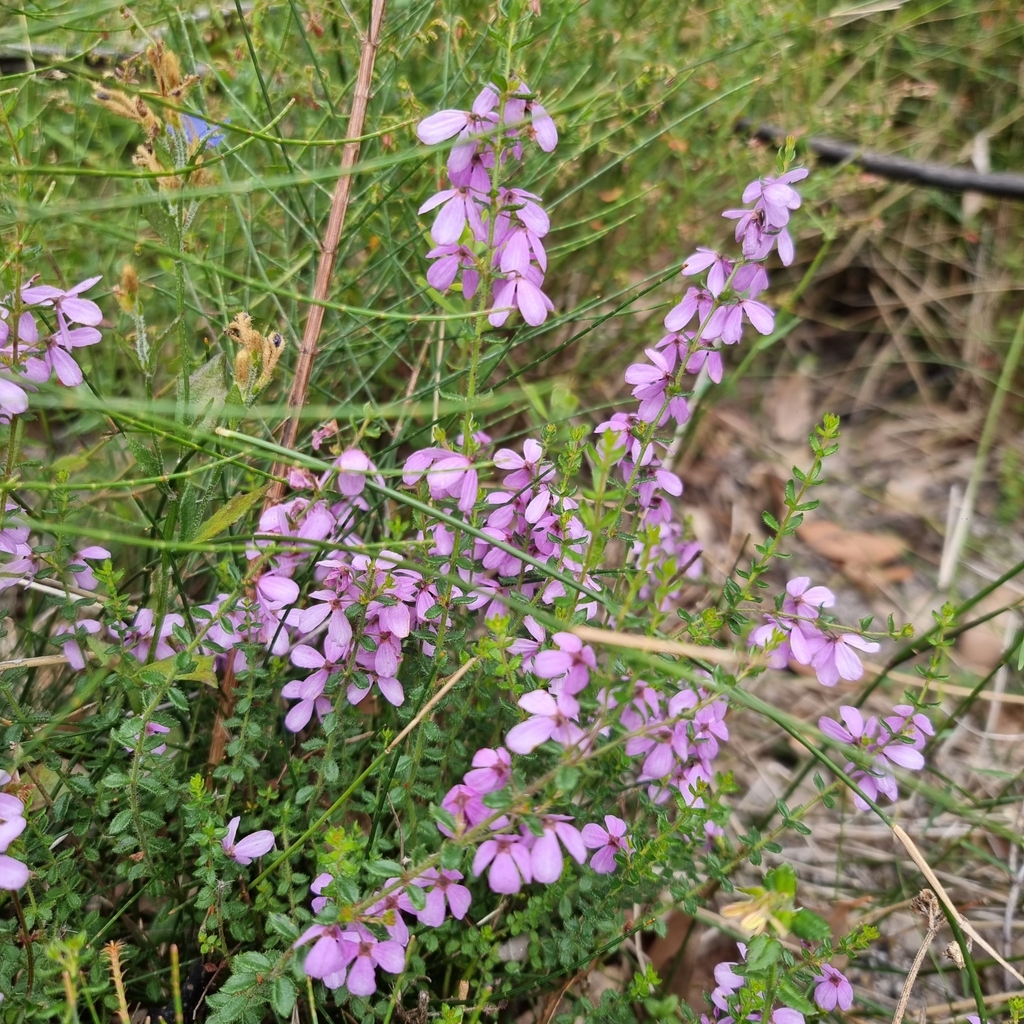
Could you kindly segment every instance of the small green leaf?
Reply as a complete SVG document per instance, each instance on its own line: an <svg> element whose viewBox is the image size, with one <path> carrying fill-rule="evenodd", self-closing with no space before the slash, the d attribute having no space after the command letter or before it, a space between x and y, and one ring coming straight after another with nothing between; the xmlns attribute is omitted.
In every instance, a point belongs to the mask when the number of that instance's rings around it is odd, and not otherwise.
<svg viewBox="0 0 1024 1024"><path fill-rule="evenodd" d="M765 887L771 891L787 895L791 897L795 896L797 885L797 878L794 869L788 864L782 864L768 872L765 877ZM788 817L788 807L782 811L784 817ZM781 801L782 808L786 807Z"/></svg>
<svg viewBox="0 0 1024 1024"><path fill-rule="evenodd" d="M451 843L446 843L441 850L441 867L447 870L458 870L461 864L463 853L461 847Z"/></svg>
<svg viewBox="0 0 1024 1024"><path fill-rule="evenodd" d="M405 890L411 904L416 911L423 911L426 906L426 893L423 888L417 885L409 885Z"/></svg>
<svg viewBox="0 0 1024 1024"><path fill-rule="evenodd" d="M297 996L295 985L287 976L281 976L274 979L271 995L271 1004L274 1010L280 1015L286 1017L291 1015Z"/></svg>
<svg viewBox="0 0 1024 1024"><path fill-rule="evenodd" d="M400 876L403 872L401 865L394 861L385 859L366 862L364 866L368 873L381 877L389 877Z"/></svg>
<svg viewBox="0 0 1024 1024"><path fill-rule="evenodd" d="M233 497L207 520L200 529L195 539L198 544L211 539L219 534L242 518L253 506L261 500L272 485L268 483L252 492L238 494Z"/></svg>
<svg viewBox="0 0 1024 1024"><path fill-rule="evenodd" d="M754 938L748 946L746 961L747 972L758 973L765 971L777 962L781 954L782 948L778 941L769 935L759 935Z"/></svg>
<svg viewBox="0 0 1024 1024"><path fill-rule="evenodd" d="M792 924L792 930L799 938L810 941L821 941L829 937L831 933L828 923L820 916L806 909L799 909L794 916Z"/></svg>
<svg viewBox="0 0 1024 1024"><path fill-rule="evenodd" d="M817 1013L817 1009L787 977L781 976L779 980L779 993L782 1001L786 1006L796 1010L805 1015Z"/></svg>

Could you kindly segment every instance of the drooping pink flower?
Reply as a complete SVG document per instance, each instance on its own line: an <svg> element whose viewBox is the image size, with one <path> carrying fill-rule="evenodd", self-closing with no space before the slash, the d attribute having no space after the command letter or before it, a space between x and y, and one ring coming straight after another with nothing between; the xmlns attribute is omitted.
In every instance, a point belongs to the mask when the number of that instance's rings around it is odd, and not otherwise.
<svg viewBox="0 0 1024 1024"><path fill-rule="evenodd" d="M473 298L479 284L479 275L476 258L471 250L466 246L454 244L436 246L427 253L427 258L433 260L427 272L427 282L438 291L445 292L451 287L461 268L462 271L462 294L468 301Z"/></svg>
<svg viewBox="0 0 1024 1024"><path fill-rule="evenodd" d="M539 270L529 265L525 270L510 270L505 278L495 282L493 301L494 311L489 314L488 320L492 326L499 327L503 325L514 308L518 309L524 320L529 326L538 326L546 320L549 311L553 311L554 307L550 299L541 289L543 279Z"/></svg>
<svg viewBox="0 0 1024 1024"><path fill-rule="evenodd" d="M716 297L720 295L733 271L734 263L713 250L702 247L698 247L697 251L689 256L684 263L681 272L682 276L693 276L708 269L707 287L711 294Z"/></svg>
<svg viewBox="0 0 1024 1024"><path fill-rule="evenodd" d="M713 1005L724 1012L728 1012L728 998L745 986L745 979L731 969L736 966L736 962L723 962L716 965L714 972L716 986L711 995Z"/></svg>
<svg viewBox="0 0 1024 1024"><path fill-rule="evenodd" d="M605 815L605 828L593 823L586 824L582 831L583 842L589 848L597 851L591 859L590 866L596 873L605 874L614 872L616 868L615 853L621 852L627 855L632 851L632 844L626 835L627 825L623 820L613 815Z"/></svg>
<svg viewBox="0 0 1024 1024"><path fill-rule="evenodd" d="M236 842L236 835L241 820L239 816L235 816L229 823L227 833L222 842L225 854L242 866L248 866L254 859L262 856L275 847L275 838L272 832L268 830L261 830L253 833Z"/></svg>
<svg viewBox="0 0 1024 1024"><path fill-rule="evenodd" d="M75 579L76 585L83 589L90 590L95 590L97 586L97 581L87 560L99 560L111 558L111 552L102 546L92 545L81 549L68 566L69 570Z"/></svg>

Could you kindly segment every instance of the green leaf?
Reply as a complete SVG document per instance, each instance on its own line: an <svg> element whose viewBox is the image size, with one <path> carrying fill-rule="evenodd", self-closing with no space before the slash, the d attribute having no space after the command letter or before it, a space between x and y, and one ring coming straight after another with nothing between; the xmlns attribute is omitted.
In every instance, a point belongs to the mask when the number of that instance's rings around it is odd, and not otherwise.
<svg viewBox="0 0 1024 1024"><path fill-rule="evenodd" d="M779 524L773 515L767 511L762 512L762 519L767 526L773 531L777 533L780 528Z"/></svg>
<svg viewBox="0 0 1024 1024"><path fill-rule="evenodd" d="M280 976L274 980L271 995L271 1004L274 1010L280 1015L286 1017L290 1016L295 1003L297 994L294 983L287 976Z"/></svg>
<svg viewBox="0 0 1024 1024"><path fill-rule="evenodd" d="M426 906L426 891L417 885L409 885L406 889L406 893L412 905L416 911L423 911Z"/></svg>
<svg viewBox="0 0 1024 1024"><path fill-rule="evenodd" d="M486 794L482 799L484 806L490 809L497 810L505 810L511 807L512 801L511 794L504 790L497 790Z"/></svg>
<svg viewBox="0 0 1024 1024"><path fill-rule="evenodd" d="M164 467L159 452L155 453L142 442L130 434L126 434L125 439L137 463L147 477L161 477L164 473Z"/></svg>
<svg viewBox="0 0 1024 1024"><path fill-rule="evenodd" d="M788 864L783 864L767 872L765 879L765 886L768 890L788 895L792 897L796 895L797 879L794 869ZM783 815L788 817L788 809L783 811Z"/></svg>
<svg viewBox="0 0 1024 1024"><path fill-rule="evenodd" d="M367 872L373 875L386 878L396 876L401 876L403 872L402 866L396 862L391 860L382 859L378 860L366 862L364 866Z"/></svg>
<svg viewBox="0 0 1024 1024"><path fill-rule="evenodd" d="M235 495L203 524L195 539L197 543L202 543L213 538L238 521L258 502L262 499L272 484L268 483L254 491Z"/></svg>
<svg viewBox="0 0 1024 1024"><path fill-rule="evenodd" d="M272 912L267 917L266 922L271 930L285 939L290 943L294 942L300 934L298 929L287 915L277 912Z"/></svg>
<svg viewBox="0 0 1024 1024"><path fill-rule="evenodd" d="M779 978L779 993L782 1001L785 1005L806 1015L817 1013L817 1007L809 1001L799 989L787 977L783 976Z"/></svg>
<svg viewBox="0 0 1024 1024"><path fill-rule="evenodd" d="M452 843L447 843L442 847L440 859L441 863L441 867L447 870L458 870L461 864L463 853L462 848Z"/></svg>
<svg viewBox="0 0 1024 1024"><path fill-rule="evenodd" d="M805 909L800 909L795 913L792 923L792 930L799 938L810 941L821 941L831 936L831 930L827 921L812 911Z"/></svg>
<svg viewBox="0 0 1024 1024"><path fill-rule="evenodd" d="M779 942L771 936L764 935L754 937L748 946L746 965L748 972L757 973L765 971L777 962L782 952L782 948Z"/></svg>
<svg viewBox="0 0 1024 1024"><path fill-rule="evenodd" d="M455 818L445 809L432 803L429 806L429 811L433 819L453 833L456 831L457 825Z"/></svg>
<svg viewBox="0 0 1024 1024"><path fill-rule="evenodd" d="M126 809L117 813L111 822L109 829L110 835L117 835L126 830L131 823L132 817L131 809Z"/></svg>
<svg viewBox="0 0 1024 1024"><path fill-rule="evenodd" d="M158 198L154 195L154 201L143 206L142 211L145 218L169 248L177 251L180 247L180 241L177 223L168 212L163 203L162 197Z"/></svg>

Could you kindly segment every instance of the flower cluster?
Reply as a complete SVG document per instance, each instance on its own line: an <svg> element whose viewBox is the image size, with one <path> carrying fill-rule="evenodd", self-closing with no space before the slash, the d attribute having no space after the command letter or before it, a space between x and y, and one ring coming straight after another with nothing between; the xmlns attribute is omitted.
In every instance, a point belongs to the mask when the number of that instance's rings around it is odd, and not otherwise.
<svg viewBox="0 0 1024 1024"><path fill-rule="evenodd" d="M74 350L98 343L102 337L97 327L102 321L102 313L97 303L80 296L99 281L101 277L92 277L66 289L32 283L22 288L19 295L6 297L0 305L0 422L5 423L28 409L28 392L36 390L35 385L48 381L54 375L63 386L74 387L83 383L83 374L74 357ZM41 334L37 316L43 318L45 328Z"/></svg>
<svg viewBox="0 0 1024 1024"><path fill-rule="evenodd" d="M471 903L470 890L461 883L463 876L458 870L429 868L411 881L412 892L396 878L389 878L373 903L358 918L346 924L313 924L298 938L293 949L317 940L305 958L304 970L309 977L321 979L329 988L337 989L345 985L352 995L365 997L373 994L377 989L376 967L392 974L400 974L405 966L405 952L410 940L410 932L403 913L415 918L421 925L436 928L444 923L447 909L456 920L464 919ZM335 879L324 871L311 883L313 912L325 916L335 912L333 898L322 895ZM370 925L387 934L387 939L379 938Z"/></svg>
<svg viewBox="0 0 1024 1024"><path fill-rule="evenodd" d="M701 791L712 783L714 776L712 763L719 751L719 741L728 741L729 733L724 720L727 706L724 700L712 699L705 691L685 688L666 700L658 691L641 681L636 686L637 695L621 710L620 723L631 735L625 746L625 754L643 758L637 781L650 782L647 793L656 804L668 800L672 787L678 791L689 806L704 807Z"/></svg>
<svg viewBox="0 0 1024 1024"><path fill-rule="evenodd" d="M26 827L25 809L21 800L11 794L0 792L0 890L14 891L22 887L28 882L29 873L27 865L6 854L10 844L18 838ZM0 787L5 786L11 781L11 776L0 769Z"/></svg>
<svg viewBox="0 0 1024 1024"><path fill-rule="evenodd" d="M839 710L843 725L823 715L819 720L819 727L826 736L837 742L859 748L871 762L870 768L860 768L851 762L846 764L844 770L873 802L884 796L893 801L898 798L897 784L892 772L893 766L916 772L924 767L925 761L921 752L927 744L927 738L935 734L929 719L910 705L894 706L892 714L879 720L875 715L866 719L857 707L842 705ZM855 806L866 811L870 806L856 792L853 796Z"/></svg>
<svg viewBox="0 0 1024 1024"><path fill-rule="evenodd" d="M768 665L774 668L785 668L791 658L799 664L812 667L822 685L835 686L840 679L855 681L863 676L863 667L855 650L871 653L879 650L879 644L851 631L839 632L818 626L821 609L832 607L836 602L833 594L827 587L811 586L809 577L798 577L789 581L780 607L775 613L765 615L763 624L753 630L749 638L750 645L768 650Z"/></svg>
<svg viewBox="0 0 1024 1024"><path fill-rule="evenodd" d="M504 95L491 83L480 92L469 111L445 109L422 120L415 131L421 142L429 145L456 139L446 162L450 187L435 194L420 206L420 214L437 210L431 230L436 246L426 256L433 261L426 278L438 291L447 291L461 271L462 294L469 301L475 296L482 276L493 281L491 326L502 326L515 307L528 325L539 326L554 306L541 288L548 261L543 241L551 225L537 195L520 188L506 188L498 184L498 171L512 157L523 160L523 139L534 141L545 152L553 151L559 138L553 121L525 83L518 82Z"/></svg>
<svg viewBox="0 0 1024 1024"><path fill-rule="evenodd" d="M716 985L710 996L712 1007L710 1014L703 1014L701 1018L702 1024L732 1024L735 1019L767 1019L773 1024L804 1024L804 1015L793 1008L783 1005L775 1007L773 1003L781 998L778 993L772 993L771 1005L765 1005L768 998L764 990L757 988L744 976L733 969L739 966L738 962L721 962L714 968ZM739 948L742 957L746 958L746 946L740 942Z"/></svg>
<svg viewBox="0 0 1024 1024"><path fill-rule="evenodd" d="M764 1020L764 1010L774 1024L803 1024L804 1016L798 1011L786 1006L771 1008L764 1005L765 992L751 990L748 979L733 969L741 966L737 962L721 962L713 971L716 984L710 995L712 1014L701 1015L702 1024L732 1024L742 1003L750 1020ZM828 964L822 964L819 974L813 978L815 1002L821 1010L828 1012L838 1009L847 1011L853 1006L853 987L840 971ZM743 943L738 943L741 955L745 960L747 949Z"/></svg>

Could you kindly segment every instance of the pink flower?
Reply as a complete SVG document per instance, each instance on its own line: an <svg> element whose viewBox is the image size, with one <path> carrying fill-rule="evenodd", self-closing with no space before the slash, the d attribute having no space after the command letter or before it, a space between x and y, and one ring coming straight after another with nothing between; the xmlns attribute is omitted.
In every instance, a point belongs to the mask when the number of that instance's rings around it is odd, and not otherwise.
<svg viewBox="0 0 1024 1024"><path fill-rule="evenodd" d="M714 968L714 977L717 984L711 995L713 1005L724 1012L728 1011L728 998L733 995L745 985L745 979L731 970L737 962L721 962Z"/></svg>
<svg viewBox="0 0 1024 1024"><path fill-rule="evenodd" d="M385 883L385 889L391 889L379 901L368 908L367 915L382 919L385 929L392 939L403 947L408 944L410 935L408 928L401 914L402 910L414 915L415 909L403 887L391 888L400 880L396 878L388 878Z"/></svg>
<svg viewBox="0 0 1024 1024"><path fill-rule="evenodd" d="M525 322L531 326L538 326L544 322L549 311L553 311L554 307L549 297L541 291L540 285L544 282L541 273L533 265L520 270L510 270L504 279L495 282L493 301L494 311L489 314L488 320L492 326L499 327L503 325L514 308L518 308Z"/></svg>
<svg viewBox="0 0 1024 1024"><path fill-rule="evenodd" d="M95 328L102 320L102 312L97 304L91 300L80 298L80 293L90 288L100 280L100 275L85 280L67 290L45 285L26 288L22 290L22 300L29 305L53 306L56 311L60 336L66 348L72 347L68 325L69 321ZM91 344L92 340L78 343Z"/></svg>
<svg viewBox="0 0 1024 1024"><path fill-rule="evenodd" d="M337 486L339 491L347 497L353 497L362 493L365 488L366 476L371 473L376 473L376 468L367 455L358 449L347 449L335 460L334 464L338 471Z"/></svg>
<svg viewBox="0 0 1024 1024"><path fill-rule="evenodd" d="M743 203L755 202L755 209L763 210L765 222L768 226L775 228L785 227L789 220L791 210L799 209L801 202L801 198L798 192L790 187L791 183L802 180L810 173L804 168L796 168L776 178L768 177L752 182L746 186L742 196Z"/></svg>
<svg viewBox="0 0 1024 1024"><path fill-rule="evenodd" d="M83 639L82 634L94 635L100 632L102 627L98 620L90 619L84 619L72 624L65 624L58 630L54 637L55 641L61 643L63 652L70 666L77 671L85 669L86 659L79 641ZM62 636L68 639L61 640Z"/></svg>
<svg viewBox="0 0 1024 1024"><path fill-rule="evenodd" d="M707 290L691 287L686 292L682 300L666 316L664 322L666 329L672 332L682 331L697 313L698 324L704 323L713 310L714 298Z"/></svg>
<svg viewBox="0 0 1024 1024"><path fill-rule="evenodd" d="M804 1024L805 1020L803 1015L798 1011L788 1007L778 1007L772 1013L770 1019L773 1024Z"/></svg>
<svg viewBox="0 0 1024 1024"><path fill-rule="evenodd" d="M468 168L476 155L482 140L473 137L488 132L498 121L498 115L493 111L501 98L493 85L488 84L477 96L470 111L446 109L429 116L417 125L416 133L421 142L430 146L457 136L458 141L449 155L448 168L450 174L455 174Z"/></svg>
<svg viewBox="0 0 1024 1024"><path fill-rule="evenodd" d="M614 872L616 868L615 853L621 852L627 855L632 851L632 846L626 834L627 826L623 820L613 815L605 815L605 828L590 822L582 829L582 839L587 848L597 850L591 859L590 866L596 873L605 874Z"/></svg>
<svg viewBox="0 0 1024 1024"><path fill-rule="evenodd" d="M29 871L26 865L6 854L8 848L21 834L27 825L24 815L24 806L21 801L12 795L0 792L0 890L14 891L24 886L29 879ZM10 776L0 771L0 784L5 784L10 781Z"/></svg>
<svg viewBox="0 0 1024 1024"><path fill-rule="evenodd" d="M519 706L530 713L531 717L511 729L506 738L507 747L514 753L523 754L531 753L537 747L550 739L569 749L577 745L584 739L584 733L575 723L578 717L579 705L575 698L565 691L554 697L546 690L538 689L525 694L518 701Z"/></svg>
<svg viewBox="0 0 1024 1024"><path fill-rule="evenodd" d="M791 652L790 648L788 623L782 623L775 617L766 615L764 624L755 628L751 633L748 639L748 645L765 649L771 645L776 644L769 653L767 660L768 666L774 669L783 669L787 667Z"/></svg>
<svg viewBox="0 0 1024 1024"><path fill-rule="evenodd" d="M427 448L413 453L406 461L403 470L403 484L412 487L425 473L428 489L432 497L436 500L446 497L457 497L460 511L471 512L476 502L478 491L478 477L469 457L441 448Z"/></svg>
<svg viewBox="0 0 1024 1024"><path fill-rule="evenodd" d="M170 732L170 728L159 723L150 721L152 722L147 722L143 731L145 739L156 735L165 735ZM150 748L147 753L159 756L166 751L166 743L161 743ZM139 732L137 728L134 735L136 746L138 746L139 738ZM130 753L134 753L135 748L129 747L123 748Z"/></svg>
<svg viewBox="0 0 1024 1024"><path fill-rule="evenodd" d="M227 833L222 842L225 854L242 866L248 866L254 859L262 856L275 847L275 839L273 833L268 830L261 830L253 833L236 842L236 836L241 818L237 816L230 820Z"/></svg>
<svg viewBox="0 0 1024 1024"><path fill-rule="evenodd" d="M855 681L863 676L863 666L858 656L854 653L853 648L869 653L877 652L881 648L877 642L869 641L854 633L843 633L835 637L829 636L814 655L811 662L820 683L825 686L834 686L840 678L850 681Z"/></svg>
<svg viewBox="0 0 1024 1024"><path fill-rule="evenodd" d="M322 696L330 676L341 669L349 648L336 644L328 634L324 642L326 656L310 646L303 644L296 645L290 655L292 663L301 668L311 668L316 670L304 680L292 680L282 688L281 695L289 699L298 699L298 703L291 708L285 720L285 727L293 732L301 731L308 723L314 710L320 719L332 709L331 701Z"/></svg>
<svg viewBox="0 0 1024 1024"><path fill-rule="evenodd" d="M472 760L473 769L467 772L464 777L465 784L481 795L501 789L505 786L511 773L511 759L508 751L503 746L496 749L483 748L477 751Z"/></svg>
<svg viewBox="0 0 1024 1024"><path fill-rule="evenodd" d="M441 807L455 818L457 833L460 834L482 822L491 814L481 801L481 793L467 785L456 785L450 789L442 800ZM454 834L445 826L439 822L438 829L444 834L450 837Z"/></svg>
<svg viewBox="0 0 1024 1024"><path fill-rule="evenodd" d="M586 846L579 830L569 823L572 819L563 815L546 815L543 820L543 836L534 839L530 852L533 877L534 881L550 884L558 880L562 873L563 867L562 846L581 865L586 859Z"/></svg>
<svg viewBox="0 0 1024 1024"><path fill-rule="evenodd" d="M435 261L430 266L426 275L428 283L438 291L445 292L451 287L460 269L462 270L462 295L468 300L472 299L476 292L479 282L476 258L471 250L463 245L450 244L437 246L427 253L427 258Z"/></svg>
<svg viewBox="0 0 1024 1024"><path fill-rule="evenodd" d="M551 636L558 649L539 652L533 660L533 673L540 678L551 680L551 693L555 695L563 691L571 695L577 694L589 684L590 670L596 670L596 658L592 648L583 644L582 640L573 633L560 632Z"/></svg>
<svg viewBox="0 0 1024 1024"><path fill-rule="evenodd" d="M486 242L487 233L480 216L481 204L485 202L485 197L474 189L469 186L443 190L433 196L421 205L418 212L423 214L440 206L430 232L438 245L452 245L458 243L468 222L475 239Z"/></svg>
<svg viewBox="0 0 1024 1024"><path fill-rule="evenodd" d="M539 441L528 437L524 442L522 456L510 449L499 449L494 456L494 462L497 467L507 472L502 481L505 487L516 490L522 489L551 478L554 474L554 468L550 463L543 461L543 449Z"/></svg>
<svg viewBox="0 0 1024 1024"><path fill-rule="evenodd" d="M806 618L817 618L821 608L829 608L835 604L835 597L831 590L822 586L810 587L810 577L803 576L792 579L786 585L787 596L783 604L783 609L787 614Z"/></svg>
<svg viewBox="0 0 1024 1024"><path fill-rule="evenodd" d="M715 298L720 295L733 271L733 262L723 257L715 251L699 246L697 252L689 256L684 263L680 273L684 276L692 276L709 269L707 288Z"/></svg>
<svg viewBox="0 0 1024 1024"><path fill-rule="evenodd" d="M488 876L488 884L492 891L504 894L513 894L519 891L522 884L532 882L532 859L526 843L520 835L499 835L492 839L485 840L477 850L472 867L473 875L478 876L490 865Z"/></svg>
<svg viewBox="0 0 1024 1024"><path fill-rule="evenodd" d="M83 589L92 590L96 589L97 582L92 569L85 560L99 560L111 558L111 553L106 548L96 545L83 548L68 566L69 570L75 578L76 585Z"/></svg>
<svg viewBox="0 0 1024 1024"><path fill-rule="evenodd" d="M315 938L316 942L306 957L303 968L308 977L321 979L328 988L336 989L345 984L348 966L358 953L355 944L344 940L347 932L337 925L313 925L305 931L293 945L293 950Z"/></svg>
<svg viewBox="0 0 1024 1024"><path fill-rule="evenodd" d="M444 922L446 901L453 917L461 921L467 912L471 903L471 892L466 886L459 884L464 877L461 872L454 870L429 868L413 881L416 886L429 889L426 896L426 907L421 911L414 911L421 923L430 927L438 927Z"/></svg>
<svg viewBox="0 0 1024 1024"><path fill-rule="evenodd" d="M850 1010L853 1003L854 994L852 986L846 977L838 970L827 964L822 964L821 973L812 980L815 985L814 1000L821 1009L827 1012L838 1008L844 1011Z"/></svg>

